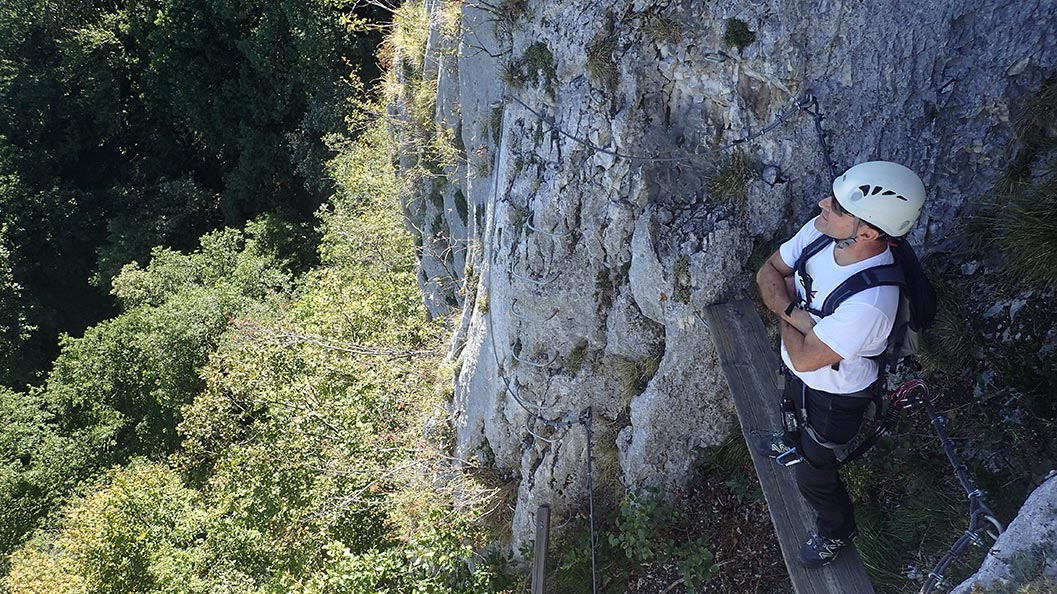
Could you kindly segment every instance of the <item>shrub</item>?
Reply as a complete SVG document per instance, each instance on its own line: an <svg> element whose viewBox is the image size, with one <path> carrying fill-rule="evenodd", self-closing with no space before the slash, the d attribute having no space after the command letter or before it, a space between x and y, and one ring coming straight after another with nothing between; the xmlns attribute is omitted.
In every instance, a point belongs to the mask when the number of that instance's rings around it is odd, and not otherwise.
<svg viewBox="0 0 1057 594"><path fill-rule="evenodd" d="M615 592L638 571L647 570L654 574L661 568L668 568L679 574L685 591L693 593L709 581L717 568L714 557L703 537L692 538L683 531L683 512L671 505L655 490L626 493L612 515L605 514L596 545L595 560L600 572ZM572 591L590 591L591 542L588 533L563 547L564 551L557 564L561 584L573 581Z"/></svg>
<svg viewBox="0 0 1057 594"><path fill-rule="evenodd" d="M507 64L503 73L503 79L509 85L520 88L530 83L535 84L540 84L547 92L552 93L557 74L553 54L544 42L536 42L527 48L522 57Z"/></svg>

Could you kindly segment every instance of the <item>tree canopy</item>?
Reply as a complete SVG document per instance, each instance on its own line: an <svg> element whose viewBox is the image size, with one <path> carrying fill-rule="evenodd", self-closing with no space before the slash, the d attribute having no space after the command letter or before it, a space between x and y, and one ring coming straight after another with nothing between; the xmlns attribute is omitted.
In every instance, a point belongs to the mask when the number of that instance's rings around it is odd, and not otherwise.
<svg viewBox="0 0 1057 594"><path fill-rule="evenodd" d="M33 381L57 352L54 339L62 332L74 334L116 312L108 293L110 280L127 261L146 261L155 245L190 250L199 236L225 225L236 227L268 211L302 224L311 243L312 215L333 188L322 166L332 154L321 138L345 130L345 118L363 92L363 82L378 75L373 56L379 35L363 19L384 19L384 12L339 0L260 2L233 0L138 0L74 3L45 0L13 0L0 7L0 222L9 251L2 260L11 286L21 286L21 311L14 312L10 290L0 291L0 328L15 328L14 321L23 319L20 341L16 367L4 366L0 382L15 387Z"/></svg>

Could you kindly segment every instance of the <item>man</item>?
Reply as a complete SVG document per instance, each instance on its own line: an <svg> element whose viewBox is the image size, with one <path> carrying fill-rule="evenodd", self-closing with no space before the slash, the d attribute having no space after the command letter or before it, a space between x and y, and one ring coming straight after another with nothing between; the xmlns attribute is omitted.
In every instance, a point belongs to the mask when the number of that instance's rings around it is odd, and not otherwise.
<svg viewBox="0 0 1057 594"><path fill-rule="evenodd" d="M868 288L847 298L827 317L816 315L829 293L857 271L894 262L889 243L900 240L916 223L926 194L918 175L900 164L882 161L857 164L832 182L832 194L818 202L821 212L775 252L757 273L757 282L766 306L780 318L782 360L787 369L786 391L806 415L799 451L805 462L795 465L798 488L817 515L816 528L800 551L799 562L806 567L819 567L832 561L857 533L852 502L838 474L834 450L852 441L859 429L878 376L878 364L869 358L884 352L899 304L899 287L885 286ZM794 268L804 249L822 234L834 240L806 261L804 279ZM761 447L773 458L793 447L777 435L766 438Z"/></svg>

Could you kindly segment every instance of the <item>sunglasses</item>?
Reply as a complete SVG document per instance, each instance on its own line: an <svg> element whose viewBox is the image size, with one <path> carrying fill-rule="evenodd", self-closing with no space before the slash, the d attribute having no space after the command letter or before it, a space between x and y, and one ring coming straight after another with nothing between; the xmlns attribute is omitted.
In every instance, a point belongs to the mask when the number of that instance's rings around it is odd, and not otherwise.
<svg viewBox="0 0 1057 594"><path fill-rule="evenodd" d="M831 210L839 216L851 215L848 211L842 207L835 197L831 197Z"/></svg>

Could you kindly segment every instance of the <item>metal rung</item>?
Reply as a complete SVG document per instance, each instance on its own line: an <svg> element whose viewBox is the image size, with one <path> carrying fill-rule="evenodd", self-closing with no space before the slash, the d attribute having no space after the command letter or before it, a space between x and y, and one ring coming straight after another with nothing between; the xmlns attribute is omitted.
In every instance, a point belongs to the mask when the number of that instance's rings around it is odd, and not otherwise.
<svg viewBox="0 0 1057 594"><path fill-rule="evenodd" d="M532 283L540 287L548 285L560 277L560 271L541 279L535 279L525 275L523 275L515 271L511 271L512 276L520 280Z"/></svg>
<svg viewBox="0 0 1057 594"><path fill-rule="evenodd" d="M526 411L531 413L530 408L535 407L537 417L541 415L543 411L552 408L554 404L544 406L542 402L538 403L533 403L527 402L511 389L508 384L505 389L507 393L511 395Z"/></svg>
<svg viewBox="0 0 1057 594"><path fill-rule="evenodd" d="M517 319L521 321L533 323L540 323L548 321L556 316L559 310L555 309L550 315L544 318L536 318L527 316L518 311L516 308L516 301L511 305L510 310L511 314Z"/></svg>
<svg viewBox="0 0 1057 594"><path fill-rule="evenodd" d="M546 231L534 226L530 220L526 225L527 228L534 233L544 235L555 239L562 238L571 234L571 231L560 232L556 232Z"/></svg>
<svg viewBox="0 0 1057 594"><path fill-rule="evenodd" d="M547 367L554 363L558 357L557 353L548 361L545 363L538 363L521 358L516 354L511 353L513 358L520 363L534 367L542 368Z"/></svg>
<svg viewBox="0 0 1057 594"><path fill-rule="evenodd" d="M535 432L530 428L526 425L526 431L535 438L543 441L550 444L555 444L558 440L556 439L550 439L543 437Z"/></svg>

